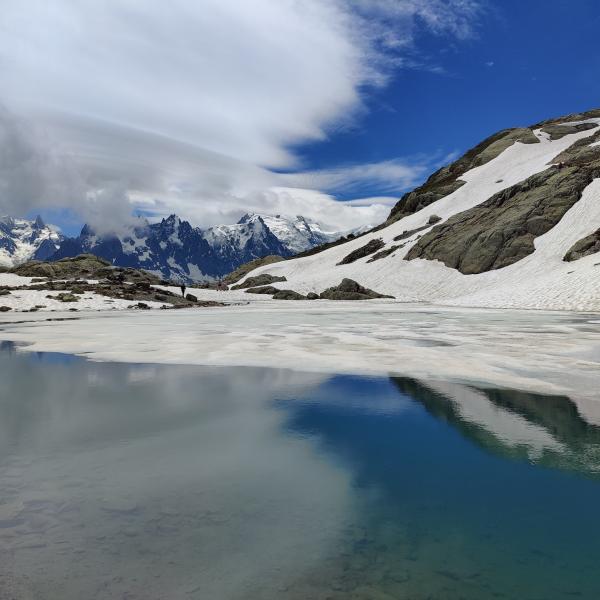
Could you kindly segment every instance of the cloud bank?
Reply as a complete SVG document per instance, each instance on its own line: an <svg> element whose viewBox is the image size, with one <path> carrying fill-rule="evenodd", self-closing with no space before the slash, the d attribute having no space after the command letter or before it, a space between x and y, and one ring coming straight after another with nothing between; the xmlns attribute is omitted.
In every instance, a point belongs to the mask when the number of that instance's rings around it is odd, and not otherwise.
<svg viewBox="0 0 600 600"><path fill-rule="evenodd" d="M330 130L350 125L365 109L364 90L384 84L402 64L404 50L412 46L419 27L460 39L470 36L479 5L473 0L271 0L136 1L132 0L70 1L8 0L3 5L0 33L0 211L18 215L40 207L68 207L106 229L125 221L133 208L156 214L175 211L199 224L209 225L225 218L237 218L244 210L266 211L277 205L284 214L299 212L343 226L355 226L382 218L381 204L371 207L335 204L328 192L361 190L363 184L373 181L392 194L421 177L425 166L396 160L303 173L293 148L302 143L326 139Z"/></svg>

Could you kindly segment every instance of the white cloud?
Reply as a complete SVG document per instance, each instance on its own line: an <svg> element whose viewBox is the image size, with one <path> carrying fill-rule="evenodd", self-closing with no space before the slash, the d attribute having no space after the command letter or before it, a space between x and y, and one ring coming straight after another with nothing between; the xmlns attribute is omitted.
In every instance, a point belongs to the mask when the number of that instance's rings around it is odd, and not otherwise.
<svg viewBox="0 0 600 600"><path fill-rule="evenodd" d="M426 173L429 166L426 162L410 164L405 161L398 159L371 163L353 165L315 171L285 174L280 179L288 184L315 189L321 189L333 192L344 193L359 193L366 186L374 185L383 192L392 192L412 186Z"/></svg>
<svg viewBox="0 0 600 600"><path fill-rule="evenodd" d="M272 190L300 185L329 190L336 188L359 193L367 181L377 181L382 192L393 192L421 175L420 167L393 160L381 163L282 176L268 170L300 167L292 145L326 138L330 129L350 122L364 108L363 97L367 86L384 85L392 69L402 65L403 49L411 45L418 25L461 39L471 34L478 4L473 0L256 0L173 0L168 3L157 0L77 0L8 0L3 3L0 25L0 102L9 108L0 115L0 131L10 143L0 150L0 209L19 215L39 206L67 206L106 225L123 219L132 204L149 207L170 207L207 224L217 217L233 216L241 205L257 211L287 201L307 213L324 201L327 215L339 209L341 222L349 221L342 215L358 207L335 205L329 196L278 192Z"/></svg>

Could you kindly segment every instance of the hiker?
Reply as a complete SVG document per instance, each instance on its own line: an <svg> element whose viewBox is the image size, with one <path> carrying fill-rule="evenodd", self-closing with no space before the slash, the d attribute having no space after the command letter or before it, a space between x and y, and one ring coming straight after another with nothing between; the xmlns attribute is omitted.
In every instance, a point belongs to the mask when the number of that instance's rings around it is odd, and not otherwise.
<svg viewBox="0 0 600 600"><path fill-rule="evenodd" d="M186 287L186 286L183 282L180 286L181 291L182 295L182 297L185 297Z"/></svg>

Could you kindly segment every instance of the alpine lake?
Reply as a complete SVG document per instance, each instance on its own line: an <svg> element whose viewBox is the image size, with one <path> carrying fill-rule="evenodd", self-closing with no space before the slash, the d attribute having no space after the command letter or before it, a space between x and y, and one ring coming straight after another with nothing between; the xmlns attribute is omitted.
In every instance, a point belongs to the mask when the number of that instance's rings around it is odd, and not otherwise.
<svg viewBox="0 0 600 600"><path fill-rule="evenodd" d="M584 418L571 398L394 377L335 376L275 369L183 366L92 362L67 355L30 353L5 342L0 351L0 600L183 600L192 599L443 600L600 598L600 427Z"/></svg>

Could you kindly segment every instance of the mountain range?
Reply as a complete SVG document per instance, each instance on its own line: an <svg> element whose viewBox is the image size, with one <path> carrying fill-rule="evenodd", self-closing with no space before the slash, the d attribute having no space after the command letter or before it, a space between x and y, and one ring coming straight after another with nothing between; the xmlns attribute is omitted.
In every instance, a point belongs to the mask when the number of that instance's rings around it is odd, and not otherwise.
<svg viewBox="0 0 600 600"><path fill-rule="evenodd" d="M98 235L90 225L85 225L78 237L64 237L53 227L45 225L40 217L33 221L6 217L0 220L0 265L11 266L30 260L57 260L85 253L90 253L108 260L116 266L145 269L164 278L192 282L207 281L221 278L246 262L269 255L288 257L340 238L345 232L326 231L323 226L300 215L290 218L279 215L262 215L247 213L235 224L217 226L205 229L194 227L174 214L156 223L150 223L144 218L121 234Z"/></svg>

